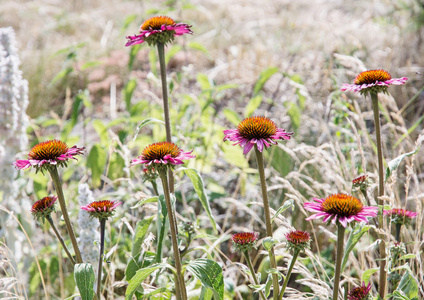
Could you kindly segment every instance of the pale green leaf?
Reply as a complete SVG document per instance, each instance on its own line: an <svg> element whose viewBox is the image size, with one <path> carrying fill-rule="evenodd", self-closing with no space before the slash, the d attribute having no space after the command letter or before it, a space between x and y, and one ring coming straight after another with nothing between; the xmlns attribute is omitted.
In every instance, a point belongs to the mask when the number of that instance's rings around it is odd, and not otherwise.
<svg viewBox="0 0 424 300"><path fill-rule="evenodd" d="M278 67L270 67L261 72L259 78L255 84L253 92L253 95L256 96L262 89L265 84L269 79L270 77L279 71Z"/></svg>
<svg viewBox="0 0 424 300"><path fill-rule="evenodd" d="M151 223L154 218L153 215L152 217L143 219L143 220L137 222L135 233L133 237L132 249L131 250L132 256L134 256L138 254L141 250L141 246L143 242L144 238Z"/></svg>
<svg viewBox="0 0 424 300"><path fill-rule="evenodd" d="M134 136L133 141L135 141L140 130L145 126L151 123L157 123L164 124L166 123L161 120L160 120L153 118L147 118L140 122L137 127Z"/></svg>
<svg viewBox="0 0 424 300"><path fill-rule="evenodd" d="M94 290L93 288L95 280L95 276L93 268L90 263L83 263L74 265L74 278L82 299L83 300L92 300L94 296Z"/></svg>
<svg viewBox="0 0 424 300"><path fill-rule="evenodd" d="M260 105L262 103L263 97L260 95L256 95L256 96L249 100L249 101L245 108L244 114L245 118L250 117Z"/></svg>
<svg viewBox="0 0 424 300"><path fill-rule="evenodd" d="M127 300L131 300L133 295L144 280L152 273L157 270L161 268L167 267L170 265L163 263L158 263L160 264L155 264L149 267L140 270L129 280L125 295L125 299Z"/></svg>
<svg viewBox="0 0 424 300"><path fill-rule="evenodd" d="M388 162L387 164L385 180L387 180L391 175L391 173L397 169L402 161L405 157L409 157L415 154L419 151L419 147L417 147L417 149L411 152L403 154Z"/></svg>
<svg viewBox="0 0 424 300"><path fill-rule="evenodd" d="M274 215L271 220L271 224L273 222L276 217L286 210L291 207L293 212L295 207L293 199L288 199L290 200L285 201L283 205L278 209Z"/></svg>
<svg viewBox="0 0 424 300"><path fill-rule="evenodd" d="M352 250L353 250L355 246L359 241L360 239L372 226L359 223L353 228L353 229L350 234L344 251L343 259L342 264L341 271L342 273L344 269L348 260L349 255Z"/></svg>

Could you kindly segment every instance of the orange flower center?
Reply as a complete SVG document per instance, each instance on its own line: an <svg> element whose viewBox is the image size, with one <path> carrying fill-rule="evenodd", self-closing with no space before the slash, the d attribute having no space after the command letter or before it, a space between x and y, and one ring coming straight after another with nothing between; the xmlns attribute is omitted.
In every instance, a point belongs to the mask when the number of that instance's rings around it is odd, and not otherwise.
<svg viewBox="0 0 424 300"><path fill-rule="evenodd" d="M266 139L273 135L277 132L277 128L274 122L267 118L262 116L255 116L257 117L252 117L244 119L238 126L238 131L241 136L248 139Z"/></svg>
<svg viewBox="0 0 424 300"><path fill-rule="evenodd" d="M33 205L31 211L34 212L41 212L45 210L45 209L49 207L53 204L55 199L52 197L45 197L40 200L36 201Z"/></svg>
<svg viewBox="0 0 424 300"><path fill-rule="evenodd" d="M309 241L310 240L310 236L309 233L303 231L297 230L295 231L290 232L286 235L286 239L292 243L295 244L305 243Z"/></svg>
<svg viewBox="0 0 424 300"><path fill-rule="evenodd" d="M38 144L34 146L31 150L28 155L29 159L42 160L56 159L57 158L62 154L66 154L68 150L68 146L64 143L62 141L56 140L50 140Z"/></svg>
<svg viewBox="0 0 424 300"><path fill-rule="evenodd" d="M97 211L110 211L114 205L115 204L113 201L107 200L101 200L103 201L98 201L90 203L89 206L89 207L93 208Z"/></svg>
<svg viewBox="0 0 424 300"><path fill-rule="evenodd" d="M336 215L346 217L355 215L362 211L363 205L360 200L352 196L344 194L335 194L327 197L322 204L322 208L325 212Z"/></svg>
<svg viewBox="0 0 424 300"><path fill-rule="evenodd" d="M372 70L363 72L357 75L354 81L355 84L358 85L366 84L370 84L378 82L383 82L391 79L391 75L387 71L379 69L380 70Z"/></svg>
<svg viewBox="0 0 424 300"><path fill-rule="evenodd" d="M249 232L243 232L245 233L240 233L234 234L232 238L234 242L235 243L241 245L248 244L254 242L257 238L257 234Z"/></svg>
<svg viewBox="0 0 424 300"><path fill-rule="evenodd" d="M147 20L141 25L140 30L159 29L161 29L161 26L164 25L173 25L175 24L174 20L168 17L164 16L156 16L158 17L153 17Z"/></svg>
<svg viewBox="0 0 424 300"><path fill-rule="evenodd" d="M142 154L141 154L143 159L148 160L162 159L165 156L170 154L173 158L178 157L181 152L181 149L173 143L171 142L161 142L159 143L155 143L148 146L143 150Z"/></svg>

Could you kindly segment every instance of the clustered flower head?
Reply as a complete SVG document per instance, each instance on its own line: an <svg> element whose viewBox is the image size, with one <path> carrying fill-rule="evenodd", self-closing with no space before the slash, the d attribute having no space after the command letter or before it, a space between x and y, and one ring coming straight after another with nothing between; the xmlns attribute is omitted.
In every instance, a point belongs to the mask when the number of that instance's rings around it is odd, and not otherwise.
<svg viewBox="0 0 424 300"><path fill-rule="evenodd" d="M382 214L390 216L391 222L395 224L406 225L408 225L414 217L415 218L418 214L418 213L410 211L404 209L400 209L394 208L395 209L388 210L384 210Z"/></svg>
<svg viewBox="0 0 424 300"><path fill-rule="evenodd" d="M157 16L151 18L147 20L141 25L140 30L140 34L131 36L127 36L127 42L125 46L131 46L142 43L146 41L150 46L155 45L159 43L166 44L173 41L175 36L180 36L187 33L192 35L191 25L183 23L177 23L172 19L166 16Z"/></svg>
<svg viewBox="0 0 424 300"><path fill-rule="evenodd" d="M244 148L243 153L245 155L256 145L257 148L261 153L265 147L269 147L273 144L277 144L276 140L282 139L289 140L293 133L285 132L285 129L278 128L274 122L268 118L261 116L245 118L238 126L237 129L224 130L225 137L224 137L223 141L229 140L237 143L232 145L239 145Z"/></svg>
<svg viewBox="0 0 424 300"><path fill-rule="evenodd" d="M173 168L176 165L180 165L185 163L181 160L185 160L190 159L195 157L195 155L191 155L192 151L190 152L184 152L177 146L171 142L161 142L152 144L144 148L144 149L139 157L131 161L131 166L139 164L144 164L147 169L151 172L157 171L160 172L164 170L169 167Z"/></svg>
<svg viewBox="0 0 424 300"><path fill-rule="evenodd" d="M372 94L383 93L387 93L387 90L390 85L404 85L408 79L407 77L397 78L392 78L390 74L387 71L380 69L376 70L371 70L363 72L357 75L354 81L354 84L343 84L341 90L342 91L346 91L359 92L364 95L368 93Z"/></svg>
<svg viewBox="0 0 424 300"><path fill-rule="evenodd" d="M310 234L307 232L298 230L294 230L285 234L285 236L287 240L287 248L290 249L301 251L305 251L305 249L310 247L310 240L311 242Z"/></svg>
<svg viewBox="0 0 424 300"><path fill-rule="evenodd" d="M232 236L233 244L236 249L237 250L241 252L250 251L251 249L255 247L255 243L259 236L259 234L255 232L244 232L240 233L237 233Z"/></svg>
<svg viewBox="0 0 424 300"><path fill-rule="evenodd" d="M42 142L34 146L29 152L27 160L17 160L12 164L18 169L26 169L32 166L38 171L50 168L52 166L67 166L68 159L76 159L75 156L83 153L84 147L80 148L74 146L70 148L63 142L59 140L47 140L49 141Z"/></svg>
<svg viewBox="0 0 424 300"><path fill-rule="evenodd" d="M114 209L122 203L122 202L113 201L109 200L102 200L100 201L96 201L82 207L80 208L88 212L92 218L104 219L108 219L108 218L113 216L114 212Z"/></svg>
<svg viewBox="0 0 424 300"><path fill-rule="evenodd" d="M55 212L55 207L54 205L58 197L54 196L48 196L39 200L34 203L31 209L31 214L33 215L34 219L37 219L43 221L46 217L50 216L52 212Z"/></svg>
<svg viewBox="0 0 424 300"><path fill-rule="evenodd" d="M365 282L362 282L362 285L349 291L347 298L350 300L366 300L370 299L370 297L369 293L371 289L371 285L370 281L366 287Z"/></svg>
<svg viewBox="0 0 424 300"><path fill-rule="evenodd" d="M312 212L316 212L317 213L307 218L306 221L323 217L323 221L326 222L331 220L334 225L338 221L345 228L349 222L355 221L368 223L367 217L373 217L377 216L378 207L368 207L363 205L360 200L350 195L344 194L333 194L324 199L312 198L317 202L308 202L303 205L305 209Z"/></svg>

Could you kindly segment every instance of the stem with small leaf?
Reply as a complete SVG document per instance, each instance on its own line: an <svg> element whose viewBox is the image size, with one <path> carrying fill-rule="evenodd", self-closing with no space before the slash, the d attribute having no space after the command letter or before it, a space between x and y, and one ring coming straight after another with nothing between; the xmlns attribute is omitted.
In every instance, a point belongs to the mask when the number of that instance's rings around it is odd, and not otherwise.
<svg viewBox="0 0 424 300"><path fill-rule="evenodd" d="M338 223L337 227L338 231L337 238L337 243L336 262L335 277L334 281L333 294L333 300L338 300L339 288L340 279L341 275L341 268L342 260L344 252L344 241L345 227L339 223Z"/></svg>
<svg viewBox="0 0 424 300"><path fill-rule="evenodd" d="M300 250L299 249L295 249L294 252L290 265L281 290L279 296L279 300L281 300L282 299L286 288L290 279L291 274L296 261L300 252Z"/></svg>
<svg viewBox="0 0 424 300"><path fill-rule="evenodd" d="M250 271L252 275L254 282L257 285L259 285L258 279L257 279L255 271L251 262L248 250L244 250L243 253L247 263ZM266 300L266 298L263 292L264 291L259 291L260 295L262 300Z"/></svg>

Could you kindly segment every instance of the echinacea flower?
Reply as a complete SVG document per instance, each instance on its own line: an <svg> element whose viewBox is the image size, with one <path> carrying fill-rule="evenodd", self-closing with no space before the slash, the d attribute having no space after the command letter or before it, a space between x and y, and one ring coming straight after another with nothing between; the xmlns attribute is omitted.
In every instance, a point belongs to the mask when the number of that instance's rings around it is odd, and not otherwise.
<svg viewBox="0 0 424 300"><path fill-rule="evenodd" d="M369 298L368 295L371 289L371 283L370 281L366 287L365 282L362 282L362 285L349 291L347 298L350 300L366 300Z"/></svg>
<svg viewBox="0 0 424 300"><path fill-rule="evenodd" d="M185 160L190 159L195 157L195 155L191 155L192 151L190 152L184 152L177 146L171 142L161 142L152 144L144 148L144 149L139 157L131 161L131 166L138 164L144 164L146 168L151 171L155 169L160 172L164 167L173 167L176 165L180 165L185 163L181 160Z"/></svg>
<svg viewBox="0 0 424 300"><path fill-rule="evenodd" d="M352 181L352 185L354 188L365 189L366 189L369 184L368 181L368 175L362 175L358 177L353 179Z"/></svg>
<svg viewBox="0 0 424 300"><path fill-rule="evenodd" d="M113 216L114 212L114 209L122 203L122 202L113 201L109 200L102 200L100 201L96 201L89 204L81 207L81 209L87 211L90 215L90 217L95 218L97 218L101 220L104 219L108 219L108 218Z"/></svg>
<svg viewBox="0 0 424 300"><path fill-rule="evenodd" d="M310 242L311 241L310 234L307 232L298 230L294 230L285 234L285 236L287 240L287 248L290 249L296 250L303 251L307 248L309 248Z"/></svg>
<svg viewBox="0 0 424 300"><path fill-rule="evenodd" d="M285 132L285 129L278 128L274 122L268 118L261 116L245 118L238 126L237 129L224 130L223 133L225 134L224 141L229 140L237 143L232 145L239 145L244 148L243 153L245 155L256 145L257 148L261 153L265 147L269 147L273 144L277 144L276 140L283 139L288 140L293 133Z"/></svg>
<svg viewBox="0 0 424 300"><path fill-rule="evenodd" d="M187 33L192 34L191 25L183 23L177 23L172 19L168 17L164 16L156 16L158 17L153 17L147 20L141 25L140 30L140 34L131 36L126 36L128 41L125 46L131 46L142 43L146 41L150 45L155 45L158 43L166 44L169 42L173 42L175 36L180 36Z"/></svg>
<svg viewBox="0 0 424 300"><path fill-rule="evenodd" d="M400 209L394 208L395 209L387 210L383 210L383 214L386 215L390 216L392 224L393 223L403 225L411 223L409 222L418 215L418 213L410 211L404 209Z"/></svg>
<svg viewBox="0 0 424 300"><path fill-rule="evenodd" d="M74 146L70 148L63 142L59 140L47 140L49 141L42 142L34 146L29 152L27 160L17 160L12 164L18 169L26 169L32 166L36 168L37 172L41 169L48 168L52 165L57 166L66 166L68 159L76 159L75 156L83 153L84 147L80 148Z"/></svg>
<svg viewBox="0 0 424 300"><path fill-rule="evenodd" d="M36 201L33 205L31 209L31 214L33 215L34 219L45 220L43 219L51 215L51 213L55 211L55 207L54 205L58 197L54 196L47 196L49 197L45 197L40 200Z"/></svg>
<svg viewBox="0 0 424 300"><path fill-rule="evenodd" d="M241 232L243 233L238 233L233 235L232 238L233 243L236 249L242 252L249 251L254 247L255 247L255 243L259 236L259 234L255 232Z"/></svg>
<svg viewBox="0 0 424 300"><path fill-rule="evenodd" d="M380 92L387 93L387 90L390 85L404 85L408 79L407 77L397 78L392 78L390 74L387 71L380 69L376 70L371 70L363 72L355 77L354 84L343 84L340 91L346 91L359 92L362 94L368 94L366 93L376 94Z"/></svg>
<svg viewBox="0 0 424 300"><path fill-rule="evenodd" d="M305 219L308 220L317 219L323 217L324 222L330 221L330 219L334 225L338 221L345 228L349 222L355 221L368 223L367 217L373 217L377 216L378 207L374 207L364 206L360 200L350 195L342 194L333 194L324 199L312 198L318 203L310 202L304 203L304 208L309 211L317 213Z"/></svg>

